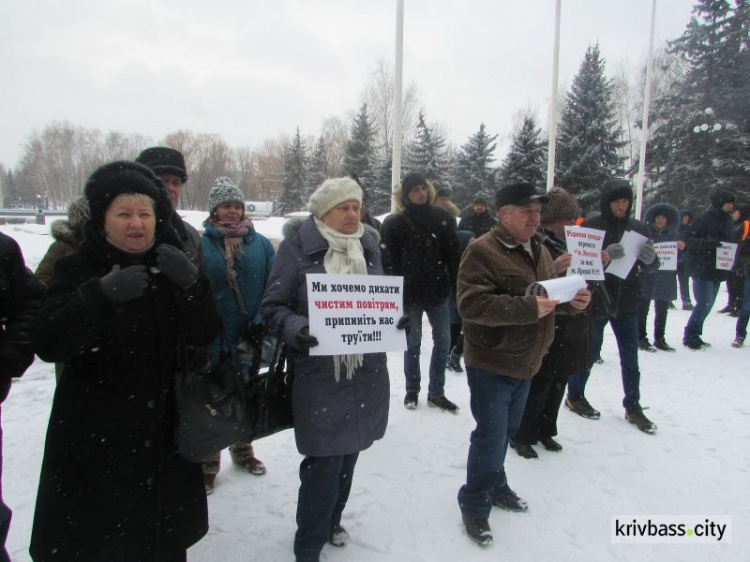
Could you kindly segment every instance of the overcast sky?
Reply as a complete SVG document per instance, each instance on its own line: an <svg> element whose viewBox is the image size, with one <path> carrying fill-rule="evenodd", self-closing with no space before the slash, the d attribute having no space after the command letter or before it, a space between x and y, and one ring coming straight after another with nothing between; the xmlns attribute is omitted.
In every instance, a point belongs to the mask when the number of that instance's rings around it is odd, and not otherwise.
<svg viewBox="0 0 750 562"><path fill-rule="evenodd" d="M293 133L298 125L303 135L317 134L324 118L357 110L365 84L380 58L393 64L397 0L185 0L179 1L153 0L1 0L0 67L0 163L12 167L17 163L28 135L54 121L66 120L83 127L144 134L156 140L178 129L220 134L232 146L257 146L265 139ZM546 123L550 95L555 0L405 0L404 84L416 83L428 120L438 120L449 128L452 142L460 146L484 122L490 132L507 139L517 113L527 107L535 109L541 124ZM599 43L611 76L622 63L643 64L647 53L651 0L562 0L560 84L569 85L589 44ZM693 0L657 0L656 49L683 32L691 14Z"/></svg>

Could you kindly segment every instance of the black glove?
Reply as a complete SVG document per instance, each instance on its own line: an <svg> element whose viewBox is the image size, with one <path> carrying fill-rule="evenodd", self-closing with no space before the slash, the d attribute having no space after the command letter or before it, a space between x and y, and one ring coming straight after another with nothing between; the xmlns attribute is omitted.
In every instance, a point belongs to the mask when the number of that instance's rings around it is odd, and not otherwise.
<svg viewBox="0 0 750 562"><path fill-rule="evenodd" d="M198 269L180 249L168 244L162 244L156 249L157 257L157 263L160 270L168 279L185 290L196 281L198 277Z"/></svg>
<svg viewBox="0 0 750 562"><path fill-rule="evenodd" d="M242 339L248 342L251 346L255 346L259 344L262 340L264 335L265 329L264 325L256 323L250 322L244 328L242 332Z"/></svg>
<svg viewBox="0 0 750 562"><path fill-rule="evenodd" d="M297 347L304 351L309 351L309 349L318 345L319 345L318 339L314 336L309 333L309 327L304 327L297 333L295 338Z"/></svg>
<svg viewBox="0 0 750 562"><path fill-rule="evenodd" d="M148 285L148 273L145 265L134 265L121 269L119 265L114 265L112 270L100 279L101 286L105 294L113 304L117 304L125 302L142 296Z"/></svg>
<svg viewBox="0 0 750 562"><path fill-rule="evenodd" d="M410 333L411 328L411 324L410 319L408 315L404 315L400 317L395 327L399 330L404 330L407 335Z"/></svg>
<svg viewBox="0 0 750 562"><path fill-rule="evenodd" d="M656 257L656 253L653 244L653 240L648 240L646 244L641 249L638 255L638 259L645 264L649 265L653 263Z"/></svg>

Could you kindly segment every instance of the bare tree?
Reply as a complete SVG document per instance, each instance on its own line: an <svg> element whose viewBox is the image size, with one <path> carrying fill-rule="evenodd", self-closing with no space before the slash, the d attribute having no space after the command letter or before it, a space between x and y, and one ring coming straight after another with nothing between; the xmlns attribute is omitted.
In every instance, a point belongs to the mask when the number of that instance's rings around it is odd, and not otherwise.
<svg viewBox="0 0 750 562"><path fill-rule="evenodd" d="M342 170L350 126L350 124L338 117L329 117L324 119L321 130L320 136L325 147L326 173L326 177L334 177L339 175ZM313 143L308 146L315 146Z"/></svg>
<svg viewBox="0 0 750 562"><path fill-rule="evenodd" d="M394 98L395 80L394 71L384 58L380 58L377 63L363 94L362 99L367 104L371 116L377 129L376 143L376 154L381 160L387 158L389 154L389 148L392 144L393 128ZM412 138L416 124L417 113L420 105L417 85L411 82L402 93L402 138L405 145Z"/></svg>

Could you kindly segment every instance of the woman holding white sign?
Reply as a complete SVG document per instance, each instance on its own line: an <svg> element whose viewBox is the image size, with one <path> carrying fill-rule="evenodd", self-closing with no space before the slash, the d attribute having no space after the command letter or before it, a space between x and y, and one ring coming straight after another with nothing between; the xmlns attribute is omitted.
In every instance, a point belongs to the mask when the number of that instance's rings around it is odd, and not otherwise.
<svg viewBox="0 0 750 562"><path fill-rule="evenodd" d="M289 348L289 366L294 371L293 404L295 438L298 450L305 457L301 464L294 550L297 562L317 562L325 542L338 547L346 545L349 536L341 525L341 517L351 489L353 473L359 452L368 448L385 434L389 410L389 380L385 353L310 356L309 349L318 345L317 337L309 332L307 274L352 274L383 275L378 232L360 223L362 190L352 178L327 179L312 195L307 203L312 215L305 220L288 222L284 228L284 239L280 245L261 305L261 313L275 326L281 326L283 339ZM408 318L404 317L398 322L399 329L408 329Z"/></svg>
<svg viewBox="0 0 750 562"><path fill-rule="evenodd" d="M646 272L640 277L642 299L639 314L639 348L645 351L654 352L658 349L664 351L672 352L676 350L665 341L665 333L669 304L677 298L677 269L666 269L666 264L673 263L675 268L677 250L685 250L685 244L679 237L678 229L679 223L679 212L673 205L662 202L654 205L647 210L644 218L649 238L653 240L658 255L660 251L674 252L675 260L663 260L658 271ZM647 329L647 320L652 299L654 303L654 341L652 345L648 338ZM670 245L665 243L677 243Z"/></svg>

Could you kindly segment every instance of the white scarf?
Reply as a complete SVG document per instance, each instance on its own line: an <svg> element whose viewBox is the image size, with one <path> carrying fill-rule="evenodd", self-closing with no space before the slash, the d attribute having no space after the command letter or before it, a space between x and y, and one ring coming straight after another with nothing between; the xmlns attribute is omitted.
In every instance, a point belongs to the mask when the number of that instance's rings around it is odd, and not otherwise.
<svg viewBox="0 0 750 562"><path fill-rule="evenodd" d="M359 223L357 232L353 234L343 234L331 228L316 217L314 221L322 237L327 241L329 246L324 259L324 267L327 274L367 274L367 264L363 252L361 241L364 231L363 225ZM335 381L340 381L340 369L342 362L346 367L347 380L351 380L355 370L363 364L363 354L333 355Z"/></svg>

